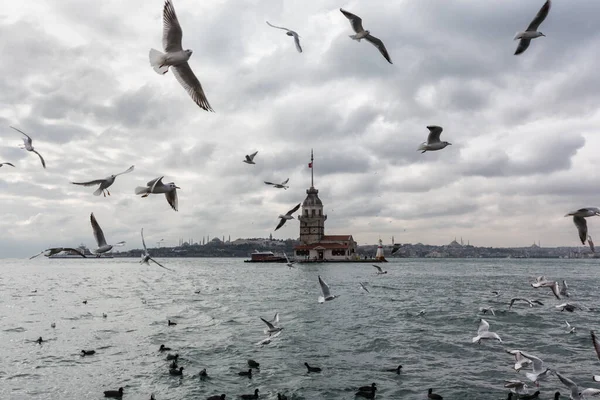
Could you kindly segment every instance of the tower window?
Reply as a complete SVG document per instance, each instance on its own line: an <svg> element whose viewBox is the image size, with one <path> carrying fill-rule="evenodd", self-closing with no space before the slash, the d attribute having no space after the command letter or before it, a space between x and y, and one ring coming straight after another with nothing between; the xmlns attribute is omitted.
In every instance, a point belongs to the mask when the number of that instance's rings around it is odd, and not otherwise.
<svg viewBox="0 0 600 400"><path fill-rule="evenodd" d="M308 215L308 211L306 208L304 211L305 216L309 217L308 216L309 214Z"/></svg>
<svg viewBox="0 0 600 400"><path fill-rule="evenodd" d="M322 215L322 211L320 208L318 211L318 215L321 216Z"/></svg>
<svg viewBox="0 0 600 400"><path fill-rule="evenodd" d="M315 213L315 209L312 209L312 216L315 216L316 212Z"/></svg>

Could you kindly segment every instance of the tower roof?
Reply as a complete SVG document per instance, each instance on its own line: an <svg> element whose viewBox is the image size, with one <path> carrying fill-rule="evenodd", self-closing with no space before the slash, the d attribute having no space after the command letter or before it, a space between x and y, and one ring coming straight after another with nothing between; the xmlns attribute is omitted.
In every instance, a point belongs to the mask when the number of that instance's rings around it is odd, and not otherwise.
<svg viewBox="0 0 600 400"><path fill-rule="evenodd" d="M322 202L318 196L318 191L316 188L312 187L306 190L307 196L303 202L302 205L304 207L319 206L323 206Z"/></svg>

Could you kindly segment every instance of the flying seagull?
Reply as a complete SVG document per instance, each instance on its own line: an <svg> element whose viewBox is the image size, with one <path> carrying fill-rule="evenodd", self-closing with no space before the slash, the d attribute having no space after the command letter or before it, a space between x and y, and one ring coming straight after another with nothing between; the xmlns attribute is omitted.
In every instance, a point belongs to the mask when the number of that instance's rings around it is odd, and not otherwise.
<svg viewBox="0 0 600 400"><path fill-rule="evenodd" d="M554 295L557 299L561 299L560 294L560 288L558 282L554 281L551 281L547 280L544 276L540 276L536 278L536 282L532 283L531 282L531 286L535 288L544 287L550 287Z"/></svg>
<svg viewBox="0 0 600 400"><path fill-rule="evenodd" d="M141 237L144 250L143 255L142 253L140 264L144 263L148 265L151 264L148 262L152 261L159 266L167 270L172 271L174 271L170 269L165 267L152 258L149 253L146 246L143 234L143 227L141 230Z"/></svg>
<svg viewBox="0 0 600 400"><path fill-rule="evenodd" d="M565 321L566 327L568 330L567 329L566 333L574 333L576 332L576 328L572 326L572 325L567 322L569 321Z"/></svg>
<svg viewBox="0 0 600 400"><path fill-rule="evenodd" d="M109 245L106 241L103 232L96 219L93 213L91 213L90 218L94 236L98 246L98 248L93 251L98 258L103 253L110 251L113 247L118 246L122 246L127 242L123 241L119 242L113 245Z"/></svg>
<svg viewBox="0 0 600 400"><path fill-rule="evenodd" d="M528 393L527 386L525 383L519 380L504 380L505 384L504 386L505 388L509 388L512 393L519 394L524 394ZM511 398L513 397L508 397Z"/></svg>
<svg viewBox="0 0 600 400"><path fill-rule="evenodd" d="M269 335L270 337L273 333L274 334L283 330L283 328L277 325L278 321L278 314L276 314L276 322L264 320L266 319L260 318L267 326L266 330L265 328L265 333Z"/></svg>
<svg viewBox="0 0 600 400"><path fill-rule="evenodd" d="M255 152L251 154L245 156L245 160L242 161L248 164L255 164L254 159L254 158L258 152L258 151Z"/></svg>
<svg viewBox="0 0 600 400"><path fill-rule="evenodd" d="M6 162L4 163L0 163L0 168L4 165L8 165L14 167L15 167L12 163Z"/></svg>
<svg viewBox="0 0 600 400"><path fill-rule="evenodd" d="M160 177L155 179L148 182L145 187L136 187L135 192L136 196L142 194L142 197L147 197L150 193L157 194L164 193L167 201L172 208L176 211L178 211L178 204L177 189L181 189L172 182L167 184L162 183L163 176Z"/></svg>
<svg viewBox="0 0 600 400"><path fill-rule="evenodd" d="M290 187L286 185L288 183L289 179L288 177L286 180L281 183L274 183L266 181L264 181L265 184L274 186L276 188L282 188L286 190Z"/></svg>
<svg viewBox="0 0 600 400"><path fill-rule="evenodd" d="M600 359L600 343L597 338L594 331L592 329L591 334L592 341L594 348L597 357ZM600 382L600 375L593 375L593 380L597 382Z"/></svg>
<svg viewBox="0 0 600 400"><path fill-rule="evenodd" d="M587 217L596 216L600 216L600 209L595 207L586 207L588 208L583 208L576 211L570 212L565 215L565 217L569 216L573 216L573 221L578 230L579 237L583 245L588 238L587 221L584 219ZM589 247L593 248L593 244Z"/></svg>
<svg viewBox="0 0 600 400"><path fill-rule="evenodd" d="M290 268L295 268L293 264L296 262L294 261L290 261L286 253L284 253L284 255L286 259L286 263L287 263L286 265Z"/></svg>
<svg viewBox="0 0 600 400"><path fill-rule="evenodd" d="M60 248L50 248L43 251L38 254L35 255L30 257L29 259L32 259L37 257L42 254L47 257L60 253L64 251L68 251L76 253L82 257L85 258L87 257L79 250L80 249L59 247Z"/></svg>
<svg viewBox="0 0 600 400"><path fill-rule="evenodd" d="M531 360L533 372L526 372L526 377L533 382L539 387L539 381L546 378L551 370L548 368L544 369L544 365L543 361L539 358L528 354L521 351L521 355L527 359Z"/></svg>
<svg viewBox="0 0 600 400"><path fill-rule="evenodd" d="M419 146L418 151L422 150L422 153L425 153L427 151L433 151L440 150L452 144L446 141L440 141L440 136L443 130L443 128L439 126L427 126L427 129L430 131L426 142L424 142Z"/></svg>
<svg viewBox="0 0 600 400"><path fill-rule="evenodd" d="M265 22L270 26L274 28L281 29L287 31L286 35L295 37L294 38L294 40L296 48L299 53L302 53L302 49L300 45L299 39L300 37L296 32L283 27L279 27L271 24L267 21Z"/></svg>
<svg viewBox="0 0 600 400"><path fill-rule="evenodd" d="M359 282L359 284L362 290L363 290L368 293L370 293L370 292L365 286L362 282Z"/></svg>
<svg viewBox="0 0 600 400"><path fill-rule="evenodd" d="M544 305L543 304L541 301L537 300L532 300L524 298L512 298L509 305L509 310L512 308L513 304L517 301L523 301L528 303L530 307L534 307L534 303L536 303L540 305Z"/></svg>
<svg viewBox="0 0 600 400"><path fill-rule="evenodd" d="M98 189L92 193L96 196L98 196L102 193L105 198L107 193L110 196L108 189L114 182L117 176L131 172L135 169L133 165L123 172L117 174L111 175L107 178L94 180L87 182L71 182L72 184L86 186L92 186L98 184L100 185Z"/></svg>
<svg viewBox="0 0 600 400"><path fill-rule="evenodd" d="M288 220L293 219L295 218L291 215L299 209L301 204L299 202L294 208L290 210L284 215L280 215L277 217L281 219L280 220L276 228L275 227L275 231L282 227L285 223Z"/></svg>
<svg viewBox="0 0 600 400"><path fill-rule="evenodd" d="M318 297L318 302L321 303L332 300L338 296L336 296L331 294L329 286L324 282L320 276L318 276L318 279L321 289L323 295Z"/></svg>
<svg viewBox="0 0 600 400"><path fill-rule="evenodd" d="M522 53L529 47L531 40L537 38L541 36L546 36L541 32L536 31L538 28L548 15L551 5L551 0L547 0L528 27L525 32L517 32L513 40L520 40L519 44L514 54L517 55Z"/></svg>
<svg viewBox="0 0 600 400"><path fill-rule="evenodd" d="M177 80L184 88L198 106L207 111L213 111L206 97L201 84L190 67L188 61L192 54L192 50L182 48L182 29L178 20L171 0L166 0L164 5L163 16L163 37L162 42L165 53L159 51L154 49L150 49L149 56L150 64L157 73L165 74L171 66L172 70Z"/></svg>
<svg viewBox="0 0 600 400"><path fill-rule="evenodd" d="M387 61L391 64L393 64L387 51L382 41L376 37L372 36L368 30L364 30L362 24L362 19L359 17L351 13L340 8L341 13L348 18L353 29L357 33L354 35L350 35L350 39L351 38L360 42L361 39L365 39L376 47Z"/></svg>
<svg viewBox="0 0 600 400"><path fill-rule="evenodd" d="M472 339L472 342L475 343L481 344L481 340L488 339L495 339L502 343L502 341L498 334L494 332L489 332L489 324L485 319L480 319L480 322L477 333L477 336Z"/></svg>
<svg viewBox="0 0 600 400"><path fill-rule="evenodd" d="M377 275L382 274L387 274L387 271L383 271L382 268L374 264L371 265L378 270L376 273Z"/></svg>
<svg viewBox="0 0 600 400"><path fill-rule="evenodd" d="M517 372L521 370L522 368L527 366L532 363L532 361L522 356L522 352L519 350L505 350L507 353L515 356L515 363L514 368Z"/></svg>
<svg viewBox="0 0 600 400"><path fill-rule="evenodd" d="M600 389L591 388L587 388L583 389L577 384L573 381L563 376L557 371L555 371L555 374L564 385L568 387L571 392L570 398L579 400L589 398L586 396L596 396L600 395Z"/></svg>
<svg viewBox="0 0 600 400"><path fill-rule="evenodd" d="M38 155L41 161L43 168L47 168L44 160L42 156L36 151L32 145L32 141L31 137L22 131L14 127L10 126L13 129L17 131L26 136L27 137L22 139L24 143L24 148L28 151L33 152Z"/></svg>

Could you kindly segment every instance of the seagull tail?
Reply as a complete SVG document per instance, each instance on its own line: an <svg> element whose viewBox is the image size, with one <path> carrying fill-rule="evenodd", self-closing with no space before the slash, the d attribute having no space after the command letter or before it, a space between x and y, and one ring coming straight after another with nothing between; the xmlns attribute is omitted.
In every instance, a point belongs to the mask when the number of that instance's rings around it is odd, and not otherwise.
<svg viewBox="0 0 600 400"><path fill-rule="evenodd" d="M98 196L101 194L102 194L103 190L100 188L97 189L97 190L93 192L93 195Z"/></svg>
<svg viewBox="0 0 600 400"><path fill-rule="evenodd" d="M425 150L425 151L427 150L426 143L421 143L423 144L420 144L417 150L418 151Z"/></svg>
<svg viewBox="0 0 600 400"><path fill-rule="evenodd" d="M472 339L472 343L474 343L478 342L481 338L480 336L477 336Z"/></svg>
<svg viewBox="0 0 600 400"><path fill-rule="evenodd" d="M135 190L135 194L137 195L149 193L149 188L147 187L136 187Z"/></svg>
<svg viewBox="0 0 600 400"><path fill-rule="evenodd" d="M354 40L357 40L359 43L362 38L357 38L357 35L349 35L350 38Z"/></svg>
<svg viewBox="0 0 600 400"><path fill-rule="evenodd" d="M513 40L517 40L522 38L523 32L516 32L516 33Z"/></svg>
<svg viewBox="0 0 600 400"><path fill-rule="evenodd" d="M165 59L165 54L155 49L151 49L149 53L149 60L151 65L155 71L159 74L164 74L168 71L169 65L163 65Z"/></svg>

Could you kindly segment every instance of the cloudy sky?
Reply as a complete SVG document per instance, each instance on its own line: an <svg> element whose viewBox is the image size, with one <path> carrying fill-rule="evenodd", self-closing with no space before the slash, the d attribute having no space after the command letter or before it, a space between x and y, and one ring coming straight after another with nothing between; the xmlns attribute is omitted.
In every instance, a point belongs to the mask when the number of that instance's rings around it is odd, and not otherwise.
<svg viewBox="0 0 600 400"><path fill-rule="evenodd" d="M13 162L18 168L0 168L0 257L26 257L48 247L84 244L95 247L88 215L94 212L109 242L127 240L127 248L140 248L139 229L144 227L148 242L175 245L180 237L200 239L204 236L267 237L277 224L277 216L303 200L310 182L310 148L315 150L315 183L328 215L326 233L353 234L360 245L395 236L397 242L446 244L456 236L480 246L518 246L540 241L543 246L578 245L576 229L566 212L586 206L599 206L600 127L600 28L591 15L600 15L599 0L556 0L540 30L548 36L534 40L525 54L515 56L514 32L525 29L544 2L540 0L387 0L337 1L265 0L173 1L183 30L183 47L194 50L190 63L216 113L206 112L197 107L171 74L157 75L148 64L149 48L161 49L163 0L24 0L6 4L0 11L0 65L4 72L0 81L0 161ZM162 195L135 196L133 188L161 175L179 185L179 212L172 211ZM340 7L361 16L365 28L384 41L394 64L390 66L370 43L350 40L351 28ZM94 187L73 186L68 182L98 179L124 170L133 164L136 171L117 178L108 198L93 196ZM453 144L441 151L422 154L415 149L427 137L427 124L443 126L442 138ZM20 136L9 124L29 133L48 164L44 171L36 155L19 149ZM305 52L297 54L291 37L266 25L266 21L298 31ZM276 238L298 237L298 221L292 221L272 235ZM287 192L263 185L263 180L280 181L291 178ZM242 163L245 154L258 150L255 166ZM591 236L600 231L600 219L589 223Z"/></svg>

